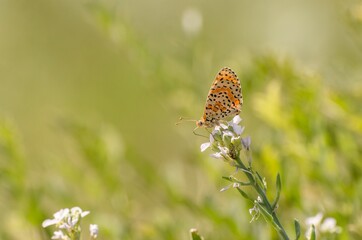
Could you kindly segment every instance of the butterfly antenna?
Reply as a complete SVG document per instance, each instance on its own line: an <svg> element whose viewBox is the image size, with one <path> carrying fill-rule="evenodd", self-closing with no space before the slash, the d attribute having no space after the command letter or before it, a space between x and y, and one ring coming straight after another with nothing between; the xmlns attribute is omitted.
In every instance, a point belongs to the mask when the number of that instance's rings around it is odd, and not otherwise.
<svg viewBox="0 0 362 240"><path fill-rule="evenodd" d="M182 123L183 122L197 122L197 120L191 119L185 119L187 118L180 117L178 122L175 123L175 125L178 125Z"/></svg>

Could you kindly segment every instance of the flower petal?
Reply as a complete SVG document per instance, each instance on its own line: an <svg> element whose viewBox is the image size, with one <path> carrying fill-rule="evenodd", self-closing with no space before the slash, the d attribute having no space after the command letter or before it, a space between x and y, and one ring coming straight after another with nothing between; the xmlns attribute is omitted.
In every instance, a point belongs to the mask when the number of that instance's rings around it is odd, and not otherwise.
<svg viewBox="0 0 362 240"><path fill-rule="evenodd" d="M96 224L90 224L89 230L90 232L90 236L94 238L97 238L98 234L98 225Z"/></svg>
<svg viewBox="0 0 362 240"><path fill-rule="evenodd" d="M234 131L237 135L241 135L243 132L245 127L239 126L241 125L233 124L232 126Z"/></svg>
<svg viewBox="0 0 362 240"><path fill-rule="evenodd" d="M52 238L50 239L62 239L60 240L66 239L70 239L61 231L55 231L53 234Z"/></svg>
<svg viewBox="0 0 362 240"><path fill-rule="evenodd" d="M214 153L210 155L212 157L216 159L220 159L224 157L222 156L221 152L216 152L218 153Z"/></svg>
<svg viewBox="0 0 362 240"><path fill-rule="evenodd" d="M91 211L85 211L81 213L81 217L83 217L87 216L90 212Z"/></svg>
<svg viewBox="0 0 362 240"><path fill-rule="evenodd" d="M250 149L251 141L251 137L249 136L245 138L242 138L242 142L243 146L247 149Z"/></svg>
<svg viewBox="0 0 362 240"><path fill-rule="evenodd" d="M46 219L44 222L43 220L42 227L45 228L49 226L54 225L58 223L58 220L56 219Z"/></svg>
<svg viewBox="0 0 362 240"><path fill-rule="evenodd" d="M341 230L341 228L340 227L336 225L336 220L333 218L329 217L324 220L320 227L320 231L323 232L335 233L339 233Z"/></svg>
<svg viewBox="0 0 362 240"><path fill-rule="evenodd" d="M239 124L242 120L240 116L238 115L236 115L232 120L233 123L235 124Z"/></svg>
<svg viewBox="0 0 362 240"><path fill-rule="evenodd" d="M201 144L201 147L200 145L201 152L203 152L208 148L209 148L211 144L212 143L209 142Z"/></svg>
<svg viewBox="0 0 362 240"><path fill-rule="evenodd" d="M223 136L228 136L233 137L234 136L233 132L232 132L228 130L224 131L223 132Z"/></svg>
<svg viewBox="0 0 362 240"><path fill-rule="evenodd" d="M228 126L224 124L220 124L220 127L224 129L227 129L228 127Z"/></svg>
<svg viewBox="0 0 362 240"><path fill-rule="evenodd" d="M210 138L210 144L211 144L215 141L214 134L214 130L211 135L210 133L210 135L209 140Z"/></svg>
<svg viewBox="0 0 362 240"><path fill-rule="evenodd" d="M220 188L220 192L223 192L227 190L231 187L231 183L230 185L226 186L221 189Z"/></svg>
<svg viewBox="0 0 362 240"><path fill-rule="evenodd" d="M323 213L319 213L315 216L307 218L305 222L306 222L306 225L311 226L311 225L318 226L320 224L323 217Z"/></svg>

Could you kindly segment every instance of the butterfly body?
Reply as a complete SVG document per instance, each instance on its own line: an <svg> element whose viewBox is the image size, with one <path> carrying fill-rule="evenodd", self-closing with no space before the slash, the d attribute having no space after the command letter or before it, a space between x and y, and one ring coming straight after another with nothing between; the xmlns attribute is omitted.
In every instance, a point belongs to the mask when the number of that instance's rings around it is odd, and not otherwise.
<svg viewBox="0 0 362 240"><path fill-rule="evenodd" d="M236 75L234 71L227 67L223 67L217 74L208 94L202 118L195 123L199 127L203 127L210 128L215 126L219 124L219 121L227 117L236 115L240 113L241 108L243 101L240 81Z"/></svg>

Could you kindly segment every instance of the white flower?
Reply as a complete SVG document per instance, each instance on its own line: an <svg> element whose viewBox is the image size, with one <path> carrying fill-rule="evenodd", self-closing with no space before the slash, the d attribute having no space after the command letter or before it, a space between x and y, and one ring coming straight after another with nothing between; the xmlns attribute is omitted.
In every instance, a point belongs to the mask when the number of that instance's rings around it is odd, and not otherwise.
<svg viewBox="0 0 362 240"><path fill-rule="evenodd" d="M53 213L54 219L46 219L42 224L43 228L47 227L51 225L56 225L61 224L62 220L63 222L65 218L69 216L69 212L70 212L68 208L65 208L60 210L54 214Z"/></svg>
<svg viewBox="0 0 362 240"><path fill-rule="evenodd" d="M237 115L231 120L233 121L228 122L228 126L231 126L233 130L233 132L237 135L241 135L244 130L244 127L240 126L239 124L241 121L242 120L239 115Z"/></svg>
<svg viewBox="0 0 362 240"><path fill-rule="evenodd" d="M83 210L79 207L73 207L71 210L71 214L74 215L78 214L79 213L82 218L89 214L91 212L89 211L81 211Z"/></svg>
<svg viewBox="0 0 362 240"><path fill-rule="evenodd" d="M227 186L226 186L221 189L220 188L220 192L223 192L229 189L232 185L230 184Z"/></svg>
<svg viewBox="0 0 362 240"><path fill-rule="evenodd" d="M306 219L306 225L309 227L306 233L306 236L309 240L311 235L312 229L312 225L314 225L315 226L316 234L321 233L335 233L337 234L341 232L342 230L342 228L336 225L336 220L333 218L327 218L322 222L323 217L323 213L318 213L316 216L312 217Z"/></svg>
<svg viewBox="0 0 362 240"><path fill-rule="evenodd" d="M202 25L203 19L201 12L198 10L193 8L189 8L182 13L182 25L184 32L188 34L193 35L197 33L202 29Z"/></svg>
<svg viewBox="0 0 362 240"><path fill-rule="evenodd" d="M228 154L229 150L227 147L218 146L220 147L218 147L220 151L220 153L221 155L226 156Z"/></svg>
<svg viewBox="0 0 362 240"><path fill-rule="evenodd" d="M219 159L223 158L222 154L220 153L222 152L216 152L218 153L214 153L210 155L212 158Z"/></svg>
<svg viewBox="0 0 362 240"><path fill-rule="evenodd" d="M61 231L55 231L53 234L52 238L50 239L56 239L65 240L69 240L70 238Z"/></svg>
<svg viewBox="0 0 362 240"><path fill-rule="evenodd" d="M90 232L90 236L94 239L96 239L98 235L98 230L99 232L98 225L96 224L90 224L89 230Z"/></svg>
<svg viewBox="0 0 362 240"><path fill-rule="evenodd" d="M239 115L237 115L232 119L232 123L237 124L239 124L242 120Z"/></svg>
<svg viewBox="0 0 362 240"><path fill-rule="evenodd" d="M227 136L234 137L234 136L233 132L232 132L228 130L227 130L223 132L223 136Z"/></svg>
<svg viewBox="0 0 362 240"><path fill-rule="evenodd" d="M201 152L203 152L212 145L211 144L210 142L206 142L206 143L201 144L200 148L201 150Z"/></svg>
<svg viewBox="0 0 362 240"><path fill-rule="evenodd" d="M249 210L250 216L251 214L252 218L250 222L250 223L256 220L257 220L260 215L260 213L259 209L255 203L254 206L254 207L250 209Z"/></svg>
<svg viewBox="0 0 362 240"><path fill-rule="evenodd" d="M319 226L321 222L321 221L323 218L323 213L318 213L316 216L307 218L306 221L305 220L307 226L313 226L311 225L318 226Z"/></svg>
<svg viewBox="0 0 362 240"><path fill-rule="evenodd" d="M70 211L69 208L62 209L57 212L53 215L55 219L47 219L43 221L42 225L44 228L52 225L56 225L61 229L70 229L74 227L78 222L80 217L84 217L90 213L89 211L82 211L82 209L78 207L73 207Z"/></svg>
<svg viewBox="0 0 362 240"><path fill-rule="evenodd" d="M212 144L215 140L214 136L217 132L218 131L214 130L213 131L210 135L209 140L210 138L210 143Z"/></svg>
<svg viewBox="0 0 362 240"><path fill-rule="evenodd" d="M242 138L242 142L243 146L247 149L250 149L251 141L251 139L249 135L248 137L244 138Z"/></svg>
<svg viewBox="0 0 362 240"><path fill-rule="evenodd" d="M336 224L336 220L333 218L326 218L323 222L320 227L320 231L323 232L336 233L340 233L342 231L341 227L337 226Z"/></svg>

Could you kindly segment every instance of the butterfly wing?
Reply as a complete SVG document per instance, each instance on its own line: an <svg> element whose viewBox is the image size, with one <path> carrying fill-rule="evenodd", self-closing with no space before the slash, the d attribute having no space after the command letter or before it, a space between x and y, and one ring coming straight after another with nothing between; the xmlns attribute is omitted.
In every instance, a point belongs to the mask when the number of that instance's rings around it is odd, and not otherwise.
<svg viewBox="0 0 362 240"><path fill-rule="evenodd" d="M207 98L204 113L202 120L206 127L213 127L220 120L226 117L235 115L239 113L243 102L240 81L234 72L230 68L224 67L217 74L209 92Z"/></svg>

